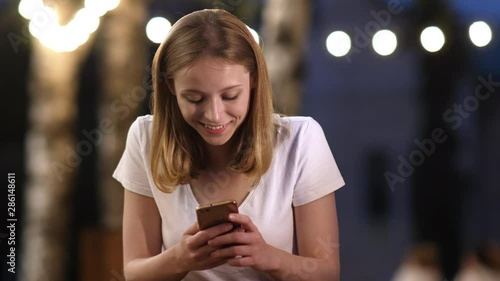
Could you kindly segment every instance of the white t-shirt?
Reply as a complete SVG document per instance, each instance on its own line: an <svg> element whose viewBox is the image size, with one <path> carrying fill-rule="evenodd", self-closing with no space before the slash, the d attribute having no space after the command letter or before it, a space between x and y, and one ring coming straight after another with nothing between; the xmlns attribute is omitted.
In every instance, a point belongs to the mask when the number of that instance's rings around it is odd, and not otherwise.
<svg viewBox="0 0 500 281"><path fill-rule="evenodd" d="M294 223L292 206L300 206L320 198L342 187L344 183L321 127L315 120L309 117L280 117L276 114L276 120L288 129L288 137L284 138L275 148L273 160L269 169L255 189L250 192L239 207L239 212L250 217L261 233L266 243L290 253L294 253ZM149 162L151 133L153 116L147 115L138 118L131 126L128 135L125 151L113 175L126 189L136 193L154 198L162 219L163 250L177 244L186 229L196 221L195 209L198 205L189 184L180 186L171 194L164 193L156 187L152 178ZM226 264L209 270L190 272L183 280L271 280L268 276L249 267L232 267ZM215 175L214 181L221 180Z"/></svg>

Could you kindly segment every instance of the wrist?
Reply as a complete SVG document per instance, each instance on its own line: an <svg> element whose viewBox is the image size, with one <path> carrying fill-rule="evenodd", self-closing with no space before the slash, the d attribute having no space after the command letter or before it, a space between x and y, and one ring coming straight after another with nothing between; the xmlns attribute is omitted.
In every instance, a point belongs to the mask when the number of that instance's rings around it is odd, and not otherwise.
<svg viewBox="0 0 500 281"><path fill-rule="evenodd" d="M287 253L279 249L275 248L272 246L270 246L270 251L269 260L267 261L267 265L268 265L265 271L269 274L273 275L281 271L282 265L284 261L286 258Z"/></svg>
<svg viewBox="0 0 500 281"><path fill-rule="evenodd" d="M178 274L185 274L189 273L190 269L187 263L183 257L183 256L182 250L179 244L175 244L171 249L172 260L174 261L173 265L175 273Z"/></svg>

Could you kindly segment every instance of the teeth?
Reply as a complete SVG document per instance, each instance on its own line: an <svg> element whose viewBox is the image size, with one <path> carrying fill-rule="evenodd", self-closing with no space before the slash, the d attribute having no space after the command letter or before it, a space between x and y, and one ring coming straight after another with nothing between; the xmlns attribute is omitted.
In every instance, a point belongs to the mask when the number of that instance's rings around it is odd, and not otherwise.
<svg viewBox="0 0 500 281"><path fill-rule="evenodd" d="M220 129L224 127L224 125L218 126L211 126L204 124L205 127L210 129L211 130L216 130Z"/></svg>

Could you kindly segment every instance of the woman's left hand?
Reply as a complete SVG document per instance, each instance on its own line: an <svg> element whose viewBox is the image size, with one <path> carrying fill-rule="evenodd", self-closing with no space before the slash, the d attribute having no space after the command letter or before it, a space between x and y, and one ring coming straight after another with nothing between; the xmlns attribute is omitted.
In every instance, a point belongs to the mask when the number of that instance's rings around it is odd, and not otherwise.
<svg viewBox="0 0 500 281"><path fill-rule="evenodd" d="M265 242L259 230L248 216L242 214L232 213L229 218L231 222L241 225L241 227L233 231L216 237L208 241L209 246L215 246L228 245L227 247L216 250L211 255L214 257L220 257L231 258L226 262L232 266L248 266L259 271L271 271L275 269L279 266L278 250Z"/></svg>

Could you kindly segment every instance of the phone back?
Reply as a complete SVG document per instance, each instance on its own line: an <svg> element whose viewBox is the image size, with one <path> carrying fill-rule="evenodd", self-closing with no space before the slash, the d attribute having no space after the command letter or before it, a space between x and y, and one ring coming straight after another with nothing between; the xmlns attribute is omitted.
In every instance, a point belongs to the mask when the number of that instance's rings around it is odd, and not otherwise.
<svg viewBox="0 0 500 281"><path fill-rule="evenodd" d="M222 223L229 222L228 217L230 213L238 213L236 201L232 200L220 202L205 205L197 207L196 210L198 223L201 230L217 225Z"/></svg>

